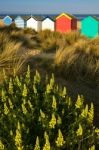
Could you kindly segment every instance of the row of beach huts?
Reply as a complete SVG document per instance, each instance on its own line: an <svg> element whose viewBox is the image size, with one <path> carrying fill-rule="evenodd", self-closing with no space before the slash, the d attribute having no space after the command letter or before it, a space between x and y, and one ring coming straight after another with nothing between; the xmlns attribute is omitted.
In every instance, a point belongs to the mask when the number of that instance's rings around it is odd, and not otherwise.
<svg viewBox="0 0 99 150"><path fill-rule="evenodd" d="M12 16L8 16L8 15L4 17L0 17L0 25L10 26L13 22L18 28L31 28L37 31L44 30L48 29L52 31L65 32L63 33L68 32L74 30L80 30L81 33L86 36L91 38L95 37L99 35L99 19L93 16L88 16L81 20L79 20L74 16L70 14L66 13L62 13L57 16L49 17L50 16L45 17L41 16L16 16L18 17Z"/></svg>

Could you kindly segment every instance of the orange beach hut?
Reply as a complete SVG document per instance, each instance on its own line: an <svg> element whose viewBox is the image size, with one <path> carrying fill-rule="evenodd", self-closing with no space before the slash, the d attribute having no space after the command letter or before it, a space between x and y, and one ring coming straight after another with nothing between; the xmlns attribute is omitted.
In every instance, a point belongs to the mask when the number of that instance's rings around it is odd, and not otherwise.
<svg viewBox="0 0 99 150"><path fill-rule="evenodd" d="M56 17L56 31L62 32L66 32L74 30L77 30L77 18L76 18L72 15L65 13L64 13L60 14L60 15Z"/></svg>

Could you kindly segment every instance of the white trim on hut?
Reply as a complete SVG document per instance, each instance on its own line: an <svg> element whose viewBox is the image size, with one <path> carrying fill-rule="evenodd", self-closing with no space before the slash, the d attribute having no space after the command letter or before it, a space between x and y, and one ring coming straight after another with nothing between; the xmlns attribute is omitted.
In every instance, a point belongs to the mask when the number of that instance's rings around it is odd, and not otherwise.
<svg viewBox="0 0 99 150"><path fill-rule="evenodd" d="M42 30L46 30L47 29L53 31L55 30L55 22L51 19L48 17L46 18L42 21Z"/></svg>

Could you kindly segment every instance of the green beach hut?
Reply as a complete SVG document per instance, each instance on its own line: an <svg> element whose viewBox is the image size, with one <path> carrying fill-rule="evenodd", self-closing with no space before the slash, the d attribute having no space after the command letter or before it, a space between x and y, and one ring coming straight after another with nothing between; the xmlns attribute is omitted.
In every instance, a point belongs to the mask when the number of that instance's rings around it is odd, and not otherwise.
<svg viewBox="0 0 99 150"><path fill-rule="evenodd" d="M81 33L86 36L90 38L94 38L98 36L99 34L99 20L95 17L89 16L85 18L81 21Z"/></svg>

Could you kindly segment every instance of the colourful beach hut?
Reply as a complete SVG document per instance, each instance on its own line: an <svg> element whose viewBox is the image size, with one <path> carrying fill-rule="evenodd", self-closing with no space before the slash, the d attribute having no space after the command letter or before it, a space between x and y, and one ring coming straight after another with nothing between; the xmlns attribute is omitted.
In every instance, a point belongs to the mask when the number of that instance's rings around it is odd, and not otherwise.
<svg viewBox="0 0 99 150"><path fill-rule="evenodd" d="M4 27L5 25L3 19L2 15L1 17L0 15L0 27Z"/></svg>
<svg viewBox="0 0 99 150"><path fill-rule="evenodd" d="M17 16L14 20L16 27L20 28L24 28L25 26L25 21L21 16Z"/></svg>
<svg viewBox="0 0 99 150"><path fill-rule="evenodd" d="M67 32L73 30L77 30L77 18L76 18L72 15L65 13L64 13L60 14L60 15L56 17L56 31L63 32Z"/></svg>
<svg viewBox="0 0 99 150"><path fill-rule="evenodd" d="M85 18L81 21L81 33L86 36L90 38L94 38L94 37L98 36L99 32L99 20L95 17L89 16Z"/></svg>
<svg viewBox="0 0 99 150"><path fill-rule="evenodd" d="M4 24L8 26L12 24L12 18L9 16L7 16L3 18L3 20Z"/></svg>
<svg viewBox="0 0 99 150"><path fill-rule="evenodd" d="M42 28L42 18L37 16L32 16L27 20L26 27L31 28L37 31L40 31Z"/></svg>
<svg viewBox="0 0 99 150"><path fill-rule="evenodd" d="M4 27L5 25L2 19L0 19L0 27Z"/></svg>
<svg viewBox="0 0 99 150"><path fill-rule="evenodd" d="M44 18L44 20L42 22L42 30L46 30L47 29L53 31L55 30L55 22L52 18L48 17Z"/></svg>

